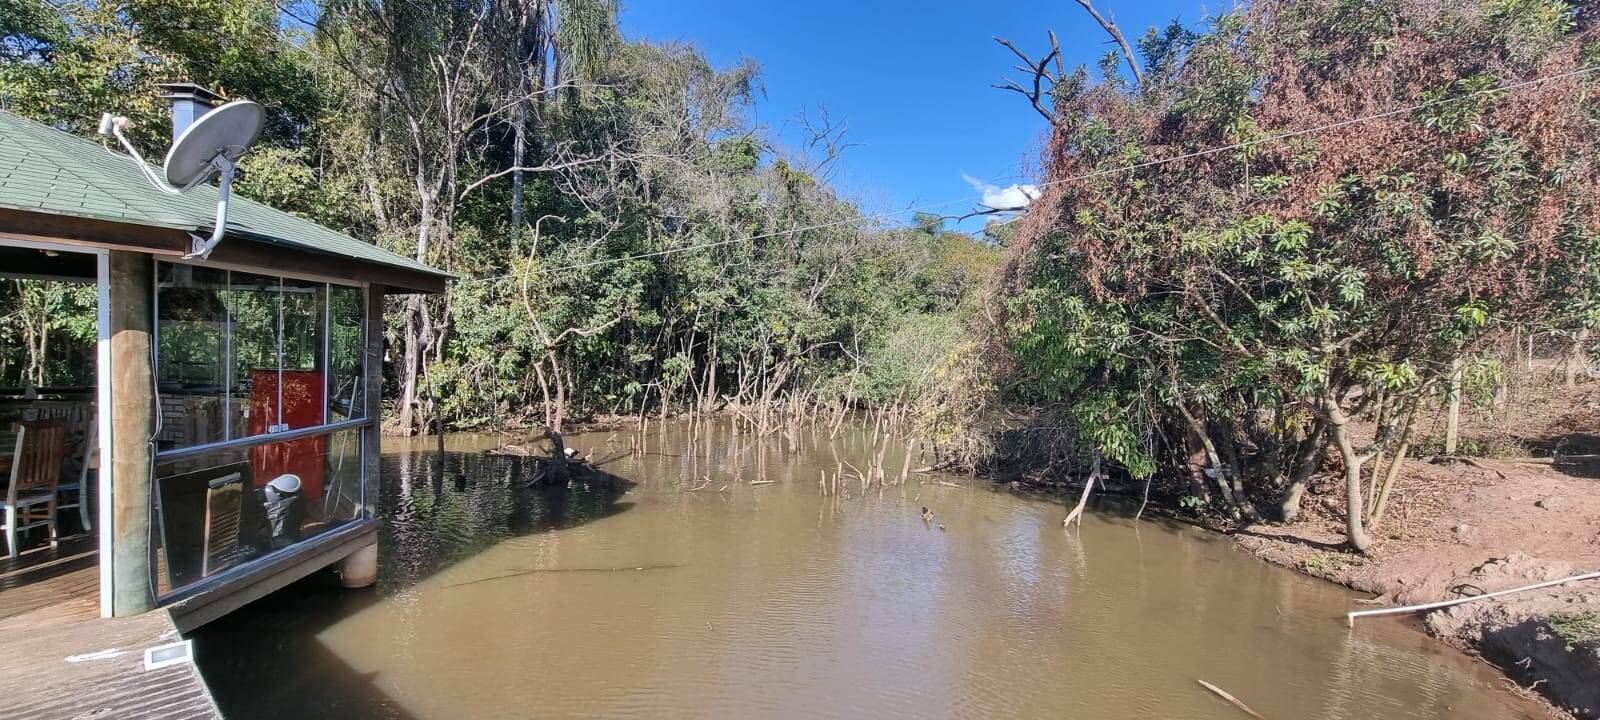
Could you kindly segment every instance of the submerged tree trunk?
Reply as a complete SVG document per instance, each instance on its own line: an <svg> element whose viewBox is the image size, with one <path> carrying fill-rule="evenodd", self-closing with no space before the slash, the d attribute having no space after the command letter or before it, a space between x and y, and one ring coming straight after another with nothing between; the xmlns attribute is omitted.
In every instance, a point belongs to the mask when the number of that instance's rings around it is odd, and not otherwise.
<svg viewBox="0 0 1600 720"><path fill-rule="evenodd" d="M421 296L413 295L406 300L403 324L404 328L402 364L399 368L401 387L401 396L399 400L399 422L402 433L408 435L412 434L417 426L415 412L418 394L418 375L417 371L420 361L420 352L419 329Z"/></svg>

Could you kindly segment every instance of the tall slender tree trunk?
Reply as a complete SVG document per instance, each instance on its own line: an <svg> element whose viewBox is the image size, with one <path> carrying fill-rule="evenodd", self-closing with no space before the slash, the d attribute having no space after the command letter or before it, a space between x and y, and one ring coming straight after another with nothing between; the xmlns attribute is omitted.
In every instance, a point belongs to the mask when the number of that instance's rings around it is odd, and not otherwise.
<svg viewBox="0 0 1600 720"><path fill-rule="evenodd" d="M523 166L526 155L526 129L528 117L528 101L524 99L518 102L514 121L513 158L514 167L518 168L512 174L511 218L510 225L514 246L520 254L520 242L523 232L523 212L524 172L519 168Z"/></svg>
<svg viewBox="0 0 1600 720"><path fill-rule="evenodd" d="M1462 359L1458 357L1451 360L1451 372L1447 392L1447 413L1444 446L1444 454L1448 456L1457 454L1459 435L1459 426L1463 370Z"/></svg>
<svg viewBox="0 0 1600 720"><path fill-rule="evenodd" d="M1588 362L1585 349L1588 333L1587 328L1577 332L1569 344L1564 367L1564 378L1565 386L1570 389L1576 387L1578 377L1580 373L1587 375Z"/></svg>
<svg viewBox="0 0 1600 720"><path fill-rule="evenodd" d="M1302 444L1298 446L1293 465L1279 505L1279 517L1284 522L1293 522L1297 520L1300 512L1303 495L1310 478L1321 463L1325 450L1325 439L1327 423L1318 420Z"/></svg>
<svg viewBox="0 0 1600 720"><path fill-rule="evenodd" d="M1375 530L1384 519L1392 487L1405 461L1410 448L1410 440L1414 428L1416 411L1421 402L1420 398L1412 399L1404 417L1402 429L1398 446L1391 461L1386 468L1382 480L1377 489L1372 511L1369 515L1368 522L1369 529Z"/></svg>
<svg viewBox="0 0 1600 720"><path fill-rule="evenodd" d="M402 434L411 435L416 427L416 417L415 412L418 393L418 375L417 371L420 361L420 342L418 337L420 320L420 296L413 295L407 298L404 315L403 354L400 368L401 394L399 412L399 421Z"/></svg>
<svg viewBox="0 0 1600 720"><path fill-rule="evenodd" d="M1322 403L1335 444L1345 465L1344 472L1346 491L1346 523L1347 541L1357 551L1366 552L1372 545L1364 523L1365 505L1362 498L1361 472L1368 458L1357 452L1348 431L1348 420L1332 394L1322 397Z"/></svg>

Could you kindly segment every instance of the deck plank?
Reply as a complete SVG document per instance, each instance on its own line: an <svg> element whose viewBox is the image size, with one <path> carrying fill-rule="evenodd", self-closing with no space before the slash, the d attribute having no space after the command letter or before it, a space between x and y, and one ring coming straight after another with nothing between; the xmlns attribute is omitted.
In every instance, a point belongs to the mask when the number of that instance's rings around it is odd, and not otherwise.
<svg viewBox="0 0 1600 720"><path fill-rule="evenodd" d="M92 554L86 567L65 553L58 558L40 558L38 573L27 572L0 580L0 654L6 671L0 673L0 697L8 698L0 717L75 720L108 719L219 720L220 714L193 663L184 663L148 671L144 669L144 649L178 640L178 633L167 611L159 610L130 618L107 619L99 618L97 569Z"/></svg>

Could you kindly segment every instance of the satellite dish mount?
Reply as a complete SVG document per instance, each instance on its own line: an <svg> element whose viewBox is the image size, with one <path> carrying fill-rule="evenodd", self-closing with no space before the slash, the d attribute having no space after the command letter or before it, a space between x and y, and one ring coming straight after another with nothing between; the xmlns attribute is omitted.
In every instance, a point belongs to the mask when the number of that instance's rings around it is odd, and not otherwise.
<svg viewBox="0 0 1600 720"><path fill-rule="evenodd" d="M238 160L259 135L265 116L259 104L246 100L236 100L206 112L179 133L166 156L162 174L150 167L124 133L132 125L127 118L106 113L102 116L99 131L102 136L114 136L128 152L153 186L165 193L175 195L184 194L214 178L219 179L216 215L212 233L207 239L191 234L191 249L184 259L205 259L225 235L231 183L236 173Z"/></svg>

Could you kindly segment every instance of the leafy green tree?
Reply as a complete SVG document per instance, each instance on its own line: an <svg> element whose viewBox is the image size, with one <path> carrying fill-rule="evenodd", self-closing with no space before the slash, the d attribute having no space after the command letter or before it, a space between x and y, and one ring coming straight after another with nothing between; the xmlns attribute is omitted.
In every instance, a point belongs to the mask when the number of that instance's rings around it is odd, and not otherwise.
<svg viewBox="0 0 1600 720"><path fill-rule="evenodd" d="M1447 378L1453 360L1487 348L1499 329L1518 323L1558 325L1589 317L1597 286L1593 260L1597 223L1593 80L1586 73L1503 91L1498 88L1572 72L1589 64L1596 31L1566 4L1544 0L1434 3L1429 10L1404 0L1314 0L1307 2L1263 1L1217 19L1199 36L1150 36L1142 82L1075 83L1058 77L1047 191L1026 220L1005 272L1008 285L997 336L1010 353L1020 399L1062 409L1081 440L1138 476L1152 472L1163 458L1189 469L1194 494L1216 493L1227 511L1254 516L1253 497L1272 497L1284 518L1295 516L1306 480L1330 448L1344 467L1349 542L1362 551L1371 544L1367 524L1381 516L1362 491L1363 470L1405 436L1417 406ZM1351 427L1360 418L1377 423L1376 437L1364 440ZM1164 159L1174 161L1124 172L1116 169ZM1371 116L1302 135L1307 128Z"/></svg>

